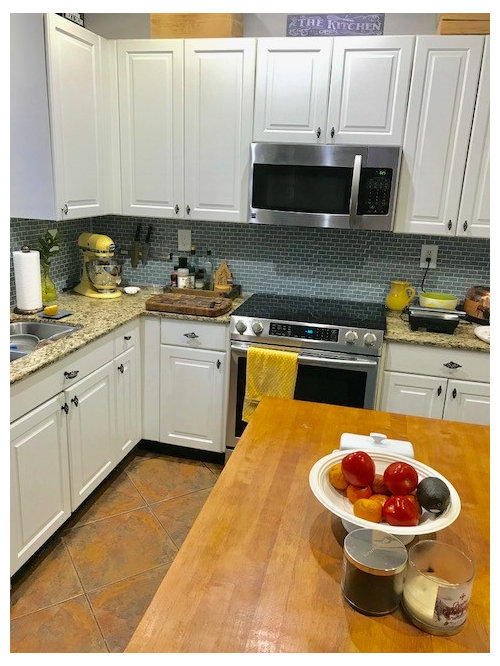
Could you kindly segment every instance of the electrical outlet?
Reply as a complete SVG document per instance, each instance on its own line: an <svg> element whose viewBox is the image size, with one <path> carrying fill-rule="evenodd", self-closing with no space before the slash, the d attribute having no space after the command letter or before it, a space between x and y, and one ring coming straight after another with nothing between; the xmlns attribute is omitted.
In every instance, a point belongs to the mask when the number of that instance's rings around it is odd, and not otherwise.
<svg viewBox="0 0 500 666"><path fill-rule="evenodd" d="M191 249L191 230L179 229L178 232L178 251L184 251L189 252Z"/></svg>
<svg viewBox="0 0 500 666"><path fill-rule="evenodd" d="M427 245L423 244L421 248L420 263L420 268L426 268L428 265L427 259L430 258L429 268L437 268L438 245Z"/></svg>

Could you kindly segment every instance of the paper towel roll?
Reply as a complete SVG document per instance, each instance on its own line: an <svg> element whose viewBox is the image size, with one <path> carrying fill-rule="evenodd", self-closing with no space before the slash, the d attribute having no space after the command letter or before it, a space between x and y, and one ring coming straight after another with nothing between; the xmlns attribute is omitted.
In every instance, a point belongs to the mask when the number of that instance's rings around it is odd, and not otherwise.
<svg viewBox="0 0 500 666"><path fill-rule="evenodd" d="M13 251L14 272L16 291L17 310L22 311L27 311L40 310L42 306L41 275L40 270L40 256L38 251L32 250L28 251Z"/></svg>

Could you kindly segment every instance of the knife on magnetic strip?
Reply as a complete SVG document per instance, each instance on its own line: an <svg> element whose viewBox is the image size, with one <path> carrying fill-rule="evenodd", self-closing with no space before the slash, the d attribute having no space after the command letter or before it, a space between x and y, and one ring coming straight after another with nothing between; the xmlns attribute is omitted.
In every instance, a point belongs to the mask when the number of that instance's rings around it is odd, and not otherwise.
<svg viewBox="0 0 500 666"><path fill-rule="evenodd" d="M142 252L142 263L145 265L147 261L149 253L150 247L150 243L153 227L154 226L150 225L149 224L146 237L145 242L143 245Z"/></svg>

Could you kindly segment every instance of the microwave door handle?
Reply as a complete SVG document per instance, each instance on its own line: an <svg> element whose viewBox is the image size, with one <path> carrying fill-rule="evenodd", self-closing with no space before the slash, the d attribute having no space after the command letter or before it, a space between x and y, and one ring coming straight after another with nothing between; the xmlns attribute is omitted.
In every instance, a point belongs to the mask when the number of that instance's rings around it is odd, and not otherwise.
<svg viewBox="0 0 500 666"><path fill-rule="evenodd" d="M351 193L349 209L349 222L350 228L354 228L357 220L357 214L360 182L362 163L362 155L356 154L354 160Z"/></svg>

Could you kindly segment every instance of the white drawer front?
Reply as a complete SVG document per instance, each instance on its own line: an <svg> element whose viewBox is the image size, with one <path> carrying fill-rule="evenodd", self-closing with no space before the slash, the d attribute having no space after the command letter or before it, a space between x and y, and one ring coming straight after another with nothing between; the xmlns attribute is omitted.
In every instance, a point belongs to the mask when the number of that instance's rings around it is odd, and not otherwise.
<svg viewBox="0 0 500 666"><path fill-rule="evenodd" d="M453 379L488 382L490 381L490 357L488 353L416 345L397 343L389 343L387 347L384 369L393 371L435 376Z"/></svg>
<svg viewBox="0 0 500 666"><path fill-rule="evenodd" d="M166 344L196 348L211 349L225 352L227 344L228 327L224 325L201 322L189 320L161 320L161 343Z"/></svg>
<svg viewBox="0 0 500 666"><path fill-rule="evenodd" d="M114 332L114 355L115 357L135 346L138 348L140 340L140 325L138 320L135 320L122 326Z"/></svg>

